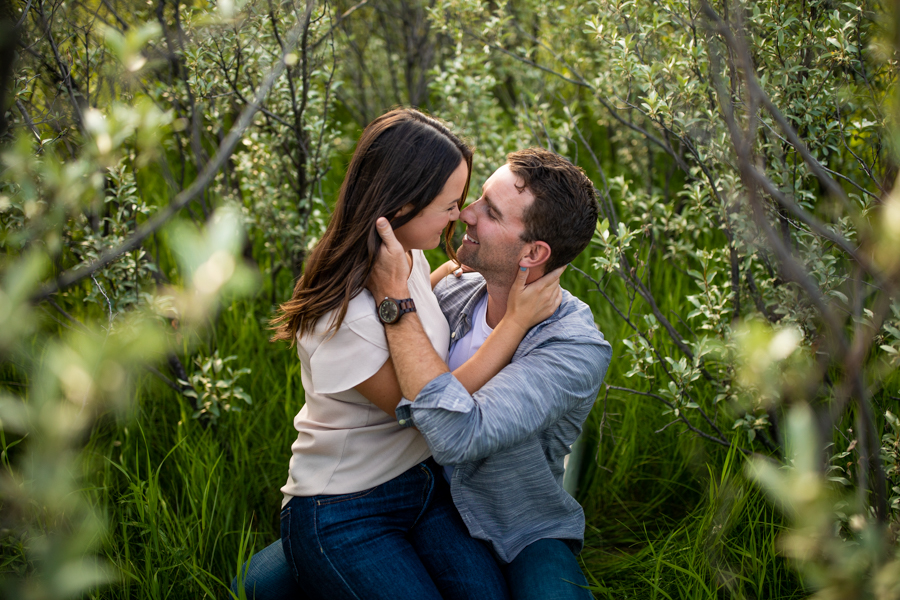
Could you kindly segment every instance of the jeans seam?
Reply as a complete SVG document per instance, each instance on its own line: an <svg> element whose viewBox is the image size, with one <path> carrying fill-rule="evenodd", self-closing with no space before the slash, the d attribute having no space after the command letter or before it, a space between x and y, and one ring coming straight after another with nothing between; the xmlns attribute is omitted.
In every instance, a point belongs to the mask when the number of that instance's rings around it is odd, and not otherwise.
<svg viewBox="0 0 900 600"><path fill-rule="evenodd" d="M314 514L314 529L316 537L316 542L319 547L321 553L328 565L344 585L346 589L356 600L360 600L354 589L350 585L341 573L332 562L321 541L319 522L319 505L317 501L313 508Z"/></svg>
<svg viewBox="0 0 900 600"><path fill-rule="evenodd" d="M362 498L374 492L379 487L377 486L364 491L343 495L338 499L328 500L324 500L316 499L316 505L320 506L336 504L347 501Z"/></svg>
<svg viewBox="0 0 900 600"><path fill-rule="evenodd" d="M284 552L284 545L287 544L287 557L290 558L289 567L295 580L299 580L299 576L295 565L291 541L290 542L291 534L291 510L289 506L283 511L281 516L282 520L286 519L287 521L288 536L286 538L282 538L282 552Z"/></svg>
<svg viewBox="0 0 900 600"><path fill-rule="evenodd" d="M419 466L426 475L426 485L423 494L423 501L422 508L410 527L415 527L428 509L433 491L435 487L435 477L427 467L422 462Z"/></svg>

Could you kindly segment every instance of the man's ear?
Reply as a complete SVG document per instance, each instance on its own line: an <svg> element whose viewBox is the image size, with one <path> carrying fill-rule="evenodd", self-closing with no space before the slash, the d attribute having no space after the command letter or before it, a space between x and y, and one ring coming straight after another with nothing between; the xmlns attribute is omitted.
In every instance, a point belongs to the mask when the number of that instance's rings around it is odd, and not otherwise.
<svg viewBox="0 0 900 600"><path fill-rule="evenodd" d="M414 209L414 205L412 203L408 203L399 210L394 214L394 218L397 218L409 213Z"/></svg>
<svg viewBox="0 0 900 600"><path fill-rule="evenodd" d="M528 268L532 270L536 268L544 265L549 261L551 254L551 249L547 243L542 241L534 241L526 244L523 250L523 254L520 258L519 262L519 266Z"/></svg>

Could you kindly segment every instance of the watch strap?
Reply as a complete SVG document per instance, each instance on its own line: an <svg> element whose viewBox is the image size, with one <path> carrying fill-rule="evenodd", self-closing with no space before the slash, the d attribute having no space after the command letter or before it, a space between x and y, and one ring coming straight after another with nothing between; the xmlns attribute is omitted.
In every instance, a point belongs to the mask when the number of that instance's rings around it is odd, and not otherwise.
<svg viewBox="0 0 900 600"><path fill-rule="evenodd" d="M410 312L418 312L414 302L413 298L406 298L408 299L395 300L400 308L399 316L398 317Z"/></svg>

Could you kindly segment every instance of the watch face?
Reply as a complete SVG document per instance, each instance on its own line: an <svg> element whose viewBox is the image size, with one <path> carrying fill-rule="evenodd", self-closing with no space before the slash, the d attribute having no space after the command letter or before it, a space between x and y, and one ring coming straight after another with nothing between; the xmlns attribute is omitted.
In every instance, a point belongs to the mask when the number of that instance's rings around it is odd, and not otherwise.
<svg viewBox="0 0 900 600"><path fill-rule="evenodd" d="M399 308L396 302L389 299L385 299L380 304L378 308L378 313L381 320L386 323L392 323L398 319L399 315Z"/></svg>

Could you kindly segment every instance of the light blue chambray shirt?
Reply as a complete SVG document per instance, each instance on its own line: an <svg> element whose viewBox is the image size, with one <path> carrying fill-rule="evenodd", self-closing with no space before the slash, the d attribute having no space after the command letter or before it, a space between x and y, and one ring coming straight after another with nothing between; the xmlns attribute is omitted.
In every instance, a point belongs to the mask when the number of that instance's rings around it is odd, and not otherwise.
<svg viewBox="0 0 900 600"><path fill-rule="evenodd" d="M489 542L500 559L508 564L524 548L539 539L552 538L563 540L578 554L583 546L585 523L582 507L563 489L564 461L594 403L611 359L611 348L596 327L589 307L564 290L562 303L554 314L528 332L507 367L472 396L450 372L429 381L413 403L403 398L396 411L400 425L417 427L425 438L438 464L455 465L451 483L452 498L472 536ZM451 329L451 339L458 340L472 327L469 316L487 288L480 274L464 274L462 278L446 277L434 289Z"/></svg>

